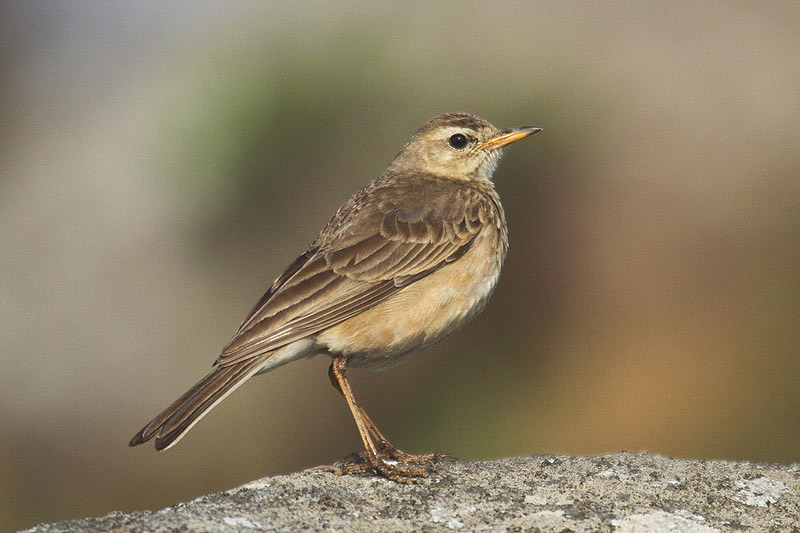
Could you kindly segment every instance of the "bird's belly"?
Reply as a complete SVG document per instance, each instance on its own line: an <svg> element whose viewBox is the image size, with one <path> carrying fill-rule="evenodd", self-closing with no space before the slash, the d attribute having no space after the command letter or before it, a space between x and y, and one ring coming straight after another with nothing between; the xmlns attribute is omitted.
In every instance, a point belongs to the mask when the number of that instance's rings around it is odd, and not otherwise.
<svg viewBox="0 0 800 533"><path fill-rule="evenodd" d="M452 333L483 309L498 280L504 254L499 248L499 239L492 231L478 237L475 243L463 257L405 288L380 304L317 335L317 346L333 355L340 354L348 356L348 365L378 368L388 367L400 361L404 356L439 340Z"/></svg>

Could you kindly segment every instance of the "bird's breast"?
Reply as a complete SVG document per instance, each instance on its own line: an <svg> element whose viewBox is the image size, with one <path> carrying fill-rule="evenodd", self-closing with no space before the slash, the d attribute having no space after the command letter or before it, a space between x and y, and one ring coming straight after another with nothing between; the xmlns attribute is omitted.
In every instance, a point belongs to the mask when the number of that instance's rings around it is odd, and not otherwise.
<svg viewBox="0 0 800 533"><path fill-rule="evenodd" d="M460 258L405 288L380 304L316 335L317 346L328 353L347 355L351 366L382 368L396 364L406 355L437 341L452 333L483 309L497 283L504 258L506 245L504 226L484 228L467 252Z"/></svg>

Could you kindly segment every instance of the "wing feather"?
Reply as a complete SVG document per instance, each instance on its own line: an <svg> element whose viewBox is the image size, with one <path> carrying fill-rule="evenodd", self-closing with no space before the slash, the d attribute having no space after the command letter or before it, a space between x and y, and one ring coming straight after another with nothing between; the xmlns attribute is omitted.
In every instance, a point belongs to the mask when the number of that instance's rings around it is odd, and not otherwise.
<svg viewBox="0 0 800 533"><path fill-rule="evenodd" d="M450 188L425 198L420 197L418 205L401 207L391 200L409 192L400 190L383 196L387 200L347 211L347 203L344 208L346 221L332 219L329 224L348 228L346 233L331 234L327 241L325 229L312 248L300 257L276 281L247 317L232 340L225 348L215 364L222 366L232 365L260 355L344 321L376 305L411 283L426 276L462 256L486 224L495 225L497 216L492 198L482 191L466 188Z"/></svg>

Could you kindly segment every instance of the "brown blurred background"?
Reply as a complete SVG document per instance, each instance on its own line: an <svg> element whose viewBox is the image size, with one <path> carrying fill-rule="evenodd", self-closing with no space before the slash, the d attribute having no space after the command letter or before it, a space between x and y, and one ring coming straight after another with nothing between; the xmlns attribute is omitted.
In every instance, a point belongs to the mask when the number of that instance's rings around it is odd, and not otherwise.
<svg viewBox="0 0 800 533"><path fill-rule="evenodd" d="M328 361L321 358L296 363L249 382L210 414L175 448L165 453L126 446L132 434L204 373L262 291L312 239L342 201L379 172L418 126L442 111L471 111L501 126L538 125L546 131L511 148L495 177L511 230L511 248L497 292L482 316L458 334L384 374L353 370L355 393L395 444L410 451L445 451L469 460L538 453L597 454L626 449L683 457L792 462L800 457L800 10L799 3L490 3L473 8L462 2L435 4L196 2L134 2L8 2L0 5L0 348L3 354L0 423L0 530L119 510L154 509L261 477L330 462L360 447L353 422L326 375Z"/></svg>

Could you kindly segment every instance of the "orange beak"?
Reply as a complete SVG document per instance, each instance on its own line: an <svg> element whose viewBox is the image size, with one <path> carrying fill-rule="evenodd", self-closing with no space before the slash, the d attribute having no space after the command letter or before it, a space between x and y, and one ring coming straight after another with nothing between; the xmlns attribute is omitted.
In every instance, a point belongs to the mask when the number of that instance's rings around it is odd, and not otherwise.
<svg viewBox="0 0 800 533"><path fill-rule="evenodd" d="M529 126L521 127L504 130L499 135L488 140L476 148L479 150L485 150L492 151L522 139L543 130L542 128Z"/></svg>

